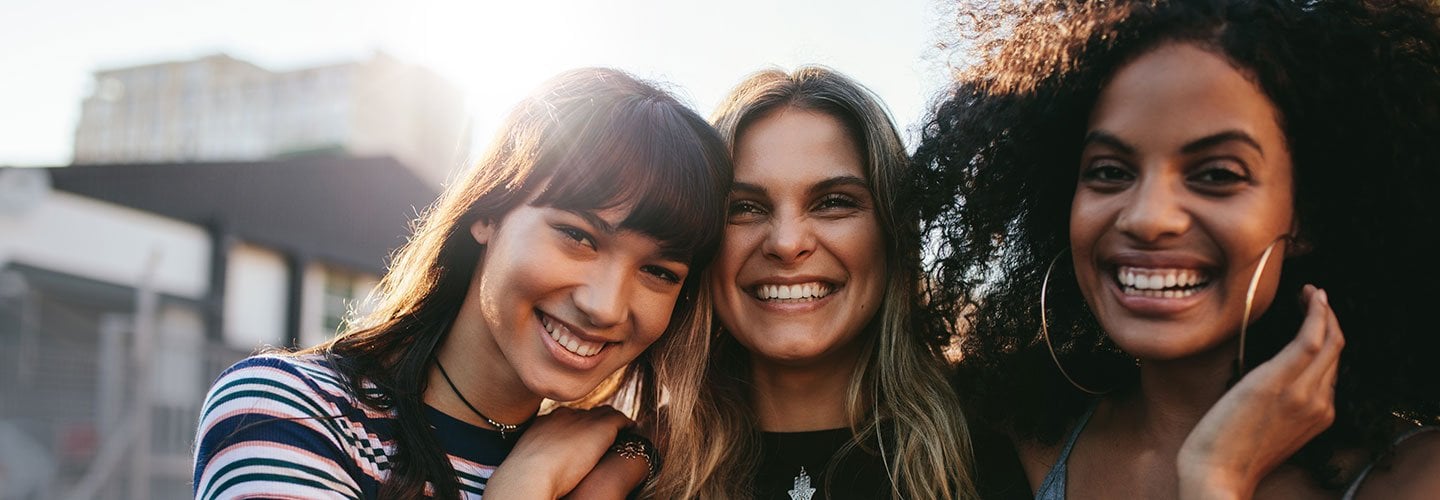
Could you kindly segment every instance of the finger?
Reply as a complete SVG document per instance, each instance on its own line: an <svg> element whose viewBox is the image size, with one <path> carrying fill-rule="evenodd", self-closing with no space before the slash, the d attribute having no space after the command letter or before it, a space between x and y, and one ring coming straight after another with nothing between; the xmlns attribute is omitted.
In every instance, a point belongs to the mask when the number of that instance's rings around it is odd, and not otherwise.
<svg viewBox="0 0 1440 500"><path fill-rule="evenodd" d="M1322 382L1326 384L1331 388L1332 393L1338 379L1338 369L1341 356L1345 343L1345 338L1338 321L1338 317L1334 316L1333 312L1329 315L1330 333L1333 337L1328 339L1328 343L1333 344L1333 353L1326 369Z"/></svg>
<svg viewBox="0 0 1440 500"><path fill-rule="evenodd" d="M1307 285L1309 292L1305 303L1306 313L1297 335L1273 358L1257 367L1257 371L1262 369L1278 371L1277 376L1287 380L1293 380L1301 375L1305 370L1321 352L1324 346L1327 321L1325 317L1329 310L1323 300L1323 291L1318 291Z"/></svg>
<svg viewBox="0 0 1440 500"><path fill-rule="evenodd" d="M1328 294L1322 290L1317 292L1315 299L1324 305L1325 333L1325 339L1322 348L1303 373L1297 378L1296 383L1303 387L1317 386L1326 390L1333 386L1333 377L1344 343L1343 333L1340 329L1338 320L1328 303Z"/></svg>

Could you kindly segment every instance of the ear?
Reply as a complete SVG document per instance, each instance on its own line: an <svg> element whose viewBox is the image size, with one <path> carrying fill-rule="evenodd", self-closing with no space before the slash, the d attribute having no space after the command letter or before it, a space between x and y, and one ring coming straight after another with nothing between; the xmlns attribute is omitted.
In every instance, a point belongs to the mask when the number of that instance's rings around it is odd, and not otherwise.
<svg viewBox="0 0 1440 500"><path fill-rule="evenodd" d="M477 243L481 245L487 245L494 234L495 226L494 222L482 218L471 225L470 229L470 233Z"/></svg>

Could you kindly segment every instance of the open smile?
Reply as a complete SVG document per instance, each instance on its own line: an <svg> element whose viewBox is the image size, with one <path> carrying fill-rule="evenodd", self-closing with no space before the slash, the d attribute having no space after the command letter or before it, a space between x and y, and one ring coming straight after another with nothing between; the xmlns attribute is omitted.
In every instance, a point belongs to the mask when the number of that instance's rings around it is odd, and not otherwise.
<svg viewBox="0 0 1440 500"><path fill-rule="evenodd" d="M536 309L536 314L542 326L552 340L567 352L585 358L592 357L601 352L608 343L606 342L586 340L573 333L567 325Z"/></svg>
<svg viewBox="0 0 1440 500"><path fill-rule="evenodd" d="M828 296L838 289L834 284L817 281L813 282L792 284L764 284L756 285L750 289L751 295L764 302L773 302L794 303L818 301Z"/></svg>
<svg viewBox="0 0 1440 500"><path fill-rule="evenodd" d="M1199 305L1213 287L1212 273L1197 267L1145 267L1121 265L1115 268L1107 281L1118 304L1131 313L1142 317L1165 318L1184 313Z"/></svg>
<svg viewBox="0 0 1440 500"><path fill-rule="evenodd" d="M1117 266L1115 273L1115 279L1124 295L1135 297L1160 298L1187 298L1199 293L1210 284L1211 278L1204 270L1188 268L1151 268L1128 266Z"/></svg>

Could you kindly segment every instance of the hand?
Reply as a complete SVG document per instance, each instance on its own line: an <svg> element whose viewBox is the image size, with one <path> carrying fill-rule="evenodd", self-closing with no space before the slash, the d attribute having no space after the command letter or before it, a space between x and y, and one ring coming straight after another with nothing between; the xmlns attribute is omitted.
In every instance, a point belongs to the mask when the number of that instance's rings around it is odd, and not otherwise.
<svg viewBox="0 0 1440 500"><path fill-rule="evenodd" d="M570 492L606 453L620 430L634 424L621 413L607 405L587 410L579 410L562 407L536 419L524 433L516 446L487 482L484 496L495 499L532 498L554 499Z"/></svg>
<svg viewBox="0 0 1440 500"><path fill-rule="evenodd" d="M565 498L569 500L583 500L624 499L645 481L649 471L646 461L642 458L624 458L619 453L607 452L596 465Z"/></svg>
<svg viewBox="0 0 1440 500"><path fill-rule="evenodd" d="M1335 417L1334 392L1340 352L1344 345L1343 334L1324 291L1307 284L1301 291L1307 312L1296 338L1272 359L1258 366L1227 392L1206 414L1188 436L1179 453L1177 462L1181 498L1249 498L1261 480L1308 441L1330 426Z"/></svg>

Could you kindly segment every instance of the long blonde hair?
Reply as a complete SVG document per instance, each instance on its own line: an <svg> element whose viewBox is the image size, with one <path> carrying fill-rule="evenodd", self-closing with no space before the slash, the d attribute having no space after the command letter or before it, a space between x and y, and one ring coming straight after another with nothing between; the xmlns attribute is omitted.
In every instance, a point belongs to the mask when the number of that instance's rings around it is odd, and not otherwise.
<svg viewBox="0 0 1440 500"><path fill-rule="evenodd" d="M771 69L750 76L730 93L711 120L732 150L748 125L774 111L790 106L825 113L841 121L860 147L886 242L886 262L889 278L880 310L866 328L862 355L847 387L845 405L853 439L836 454L837 458L858 449L883 457L895 497L910 499L975 498L968 430L958 399L945 380L946 368L940 349L944 333L931 331L913 317L919 309L920 237L915 216L902 203L909 162L899 135L885 108L872 92L845 76L827 68L810 66L790 74ZM760 435L750 395L749 353L731 336L720 331L711 311L700 311L702 321L709 325L709 338L683 348L690 358L673 363L656 359L657 376L665 384L669 401L659 435L665 454L665 465L657 479L645 488L645 496L656 498L740 499L753 497L751 490L761 452ZM700 299L708 303L707 287L702 285Z"/></svg>

